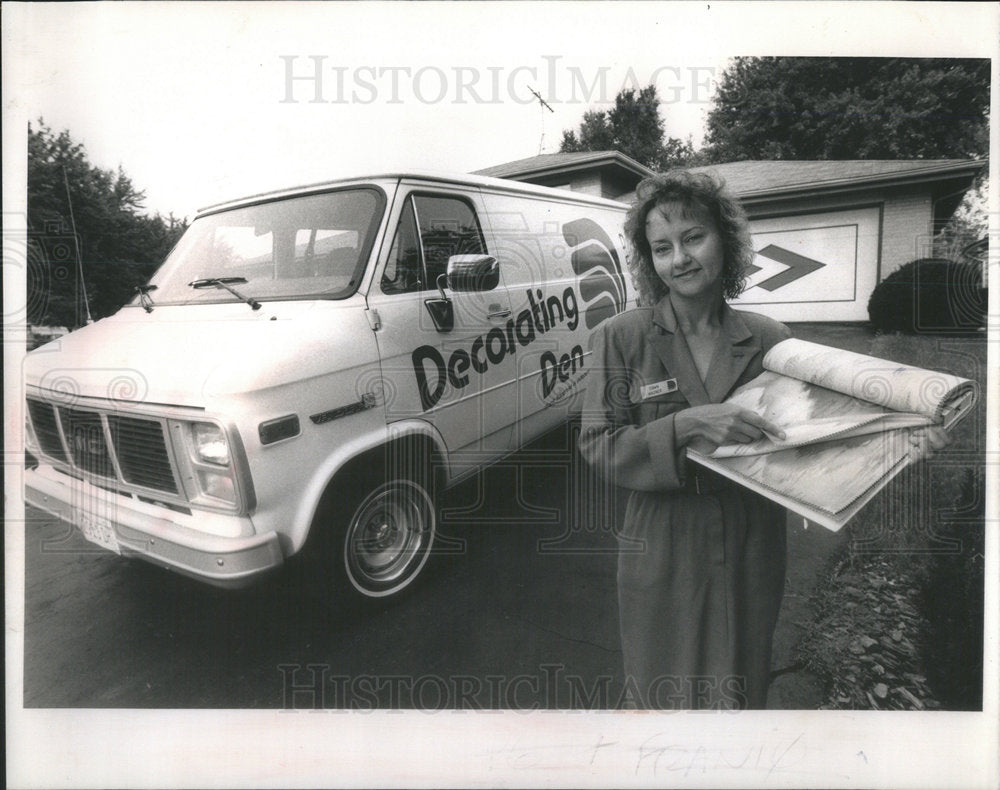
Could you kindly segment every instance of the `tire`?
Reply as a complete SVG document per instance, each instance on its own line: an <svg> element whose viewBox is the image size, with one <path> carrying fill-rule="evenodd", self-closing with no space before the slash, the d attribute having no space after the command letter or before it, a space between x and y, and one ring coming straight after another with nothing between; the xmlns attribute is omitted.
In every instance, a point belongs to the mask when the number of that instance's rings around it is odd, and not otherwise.
<svg viewBox="0 0 1000 790"><path fill-rule="evenodd" d="M407 478L398 478L390 481L380 480L376 483L351 480L352 485L331 489L312 526L307 561L309 586L331 609L343 610L346 604L396 596L413 583L425 566L432 550L436 531L436 511L432 495L423 483Z"/></svg>
<svg viewBox="0 0 1000 790"><path fill-rule="evenodd" d="M411 584L426 564L432 548L436 530L436 514L432 497L423 485L413 480L398 479L383 484L364 496L353 512L343 532L342 549L344 568L348 581L359 594L369 597L384 597L396 594Z"/></svg>

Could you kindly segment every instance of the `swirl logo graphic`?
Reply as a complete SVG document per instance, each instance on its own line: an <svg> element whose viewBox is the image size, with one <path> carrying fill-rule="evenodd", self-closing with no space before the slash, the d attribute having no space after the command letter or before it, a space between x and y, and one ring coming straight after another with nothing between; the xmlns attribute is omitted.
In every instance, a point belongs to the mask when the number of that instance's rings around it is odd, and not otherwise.
<svg viewBox="0 0 1000 790"><path fill-rule="evenodd" d="M606 319L624 310L626 301L626 288L618 253L606 232L593 220L583 218L563 224L562 234L568 246L572 249L571 264L579 280L580 293L583 304L586 328L592 329Z"/></svg>

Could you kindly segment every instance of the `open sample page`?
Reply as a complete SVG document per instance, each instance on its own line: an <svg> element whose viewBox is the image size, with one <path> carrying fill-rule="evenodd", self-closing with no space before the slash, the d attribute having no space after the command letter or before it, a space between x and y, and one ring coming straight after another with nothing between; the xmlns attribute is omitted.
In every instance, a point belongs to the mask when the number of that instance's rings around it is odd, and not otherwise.
<svg viewBox="0 0 1000 790"><path fill-rule="evenodd" d="M724 475L830 529L838 530L910 461L910 431L934 424L949 430L974 406L977 394L975 382L944 373L935 372L791 338L774 346L764 358L765 372L733 393L728 401L763 415L786 432L785 440L769 436L752 443L719 447L708 456L689 448L688 458Z"/></svg>

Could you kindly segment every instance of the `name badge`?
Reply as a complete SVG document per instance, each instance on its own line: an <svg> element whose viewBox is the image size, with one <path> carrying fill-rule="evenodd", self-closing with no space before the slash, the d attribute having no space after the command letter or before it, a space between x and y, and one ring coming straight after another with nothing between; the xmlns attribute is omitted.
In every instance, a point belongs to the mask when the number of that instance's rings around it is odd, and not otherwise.
<svg viewBox="0 0 1000 790"><path fill-rule="evenodd" d="M673 378L664 381L642 386L640 390L642 400L644 400L661 395L671 393L678 389L677 379Z"/></svg>

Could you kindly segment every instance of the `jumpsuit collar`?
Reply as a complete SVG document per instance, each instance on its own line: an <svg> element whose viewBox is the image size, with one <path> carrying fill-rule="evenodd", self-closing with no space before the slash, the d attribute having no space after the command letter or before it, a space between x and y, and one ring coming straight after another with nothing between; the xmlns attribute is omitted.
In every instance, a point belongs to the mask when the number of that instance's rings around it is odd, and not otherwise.
<svg viewBox="0 0 1000 790"><path fill-rule="evenodd" d="M760 349L760 342L749 329L738 312L724 302L721 309L721 327L720 346L715 353L704 383L700 377L686 341L680 329L668 296L664 296L654 307L652 314L652 328L647 338L671 375L678 379L678 387L692 406L721 402L726 398L753 357Z"/></svg>

